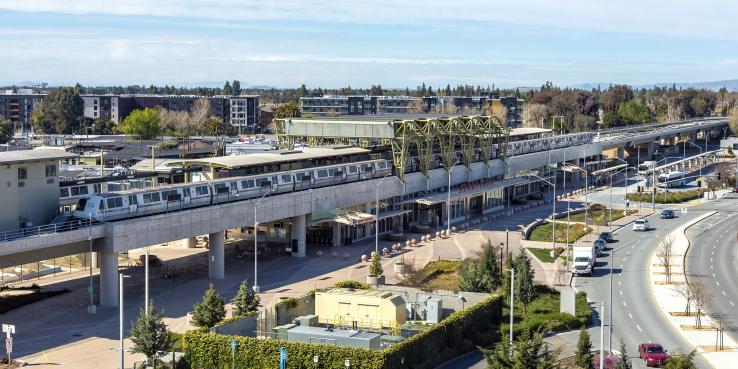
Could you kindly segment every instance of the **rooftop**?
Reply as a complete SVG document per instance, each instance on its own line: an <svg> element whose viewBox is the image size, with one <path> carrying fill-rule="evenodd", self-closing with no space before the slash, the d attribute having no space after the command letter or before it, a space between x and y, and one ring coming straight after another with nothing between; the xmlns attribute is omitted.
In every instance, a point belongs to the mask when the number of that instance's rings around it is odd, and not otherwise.
<svg viewBox="0 0 738 369"><path fill-rule="evenodd" d="M64 151L58 150L18 150L20 151L0 152L0 164L8 164L30 162L39 161L60 160L78 157L78 155Z"/></svg>
<svg viewBox="0 0 738 369"><path fill-rule="evenodd" d="M187 160L173 160L167 163L168 166L185 166L200 165L218 168L231 169L256 165L270 164L311 159L344 155L369 153L370 150L348 146L338 146L336 147L326 147L304 148L300 150L277 150L265 152L259 152L246 154Z"/></svg>

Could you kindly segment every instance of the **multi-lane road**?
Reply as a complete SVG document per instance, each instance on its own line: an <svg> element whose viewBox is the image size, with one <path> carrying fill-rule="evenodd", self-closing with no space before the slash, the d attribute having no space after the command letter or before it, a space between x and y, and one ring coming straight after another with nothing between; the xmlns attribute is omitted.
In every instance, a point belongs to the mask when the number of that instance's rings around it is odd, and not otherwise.
<svg viewBox="0 0 738 369"><path fill-rule="evenodd" d="M612 290L612 348L617 351L621 339L625 343L630 355L637 356L637 347L639 343L655 342L661 344L670 351L678 350L689 352L693 349L672 327L656 304L649 285L648 265L659 241L681 225L710 211L729 212L737 199L721 199L701 205L690 207L687 214L679 214L684 218L666 219L662 220L655 214L647 218L652 228L649 232L636 232L628 225L615 232L616 242L610 243L608 248L598 260L597 269L592 277L574 277L573 285L576 289L586 292L590 300L594 302L605 301L606 309L604 318L606 325L610 320L608 314L610 302L610 254L615 252L612 256L613 261ZM730 291L726 290L726 296L738 297L738 289L734 285ZM711 368L703 358L697 357L696 363L702 368ZM644 363L636 358L633 362L635 368L645 368ZM732 244L732 255L735 262L735 243ZM606 350L608 346L607 330L605 336ZM730 308L730 302L738 302L734 300L725 302ZM729 281L727 272L724 278Z"/></svg>
<svg viewBox="0 0 738 369"><path fill-rule="evenodd" d="M689 282L698 281L710 289L712 297L707 307L708 314L722 319L726 324L726 334L735 340L738 338L738 322L736 318L738 314L738 286L735 282L735 277L738 273L738 262L736 258L737 246L738 209L726 206L717 208L718 213L703 220L687 230L687 236L690 240L691 246L686 258L687 277ZM718 202L727 205L735 205L738 200L738 195L732 194Z"/></svg>

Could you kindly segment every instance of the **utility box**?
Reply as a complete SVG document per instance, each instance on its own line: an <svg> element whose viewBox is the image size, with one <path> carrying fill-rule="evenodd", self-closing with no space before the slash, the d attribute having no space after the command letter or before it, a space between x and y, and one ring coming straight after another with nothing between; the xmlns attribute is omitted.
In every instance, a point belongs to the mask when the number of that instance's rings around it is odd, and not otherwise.
<svg viewBox="0 0 738 369"><path fill-rule="evenodd" d="M425 311L426 321L430 323L437 323L441 321L443 312L442 305L442 300L435 298L431 298L425 301Z"/></svg>
<svg viewBox="0 0 738 369"><path fill-rule="evenodd" d="M339 326L374 330L404 324L406 320L406 303L402 297L386 291L374 290L356 290L344 288L338 288L325 291L317 291L315 295L315 312L319 317L319 322Z"/></svg>
<svg viewBox="0 0 738 369"><path fill-rule="evenodd" d="M316 344L322 344L369 349L380 349L380 335L375 333L364 332L353 330L334 329L318 327L296 326L287 331L287 339L291 342L302 342Z"/></svg>
<svg viewBox="0 0 738 369"><path fill-rule="evenodd" d="M318 316L316 315L304 315L306 316L301 316L294 319L293 323L300 326L305 326L309 327L316 326L318 323Z"/></svg>
<svg viewBox="0 0 738 369"><path fill-rule="evenodd" d="M284 339L286 340L288 336L287 331L297 326L294 324L286 324L281 326L277 326L273 328L274 338L277 339Z"/></svg>
<svg viewBox="0 0 738 369"><path fill-rule="evenodd" d="M383 349L392 345L402 342L406 338L401 336L387 335L381 335L380 340L381 348Z"/></svg>

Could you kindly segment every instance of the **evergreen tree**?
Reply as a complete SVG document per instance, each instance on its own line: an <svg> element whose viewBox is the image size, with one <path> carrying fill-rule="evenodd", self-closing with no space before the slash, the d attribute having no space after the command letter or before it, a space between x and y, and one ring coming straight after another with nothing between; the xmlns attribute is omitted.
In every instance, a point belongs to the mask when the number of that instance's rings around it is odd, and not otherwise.
<svg viewBox="0 0 738 369"><path fill-rule="evenodd" d="M233 92L229 81L226 81L222 89L223 95L233 95Z"/></svg>
<svg viewBox="0 0 738 369"><path fill-rule="evenodd" d="M83 118L84 108L84 102L74 88L68 87L52 90L33 111L31 121L34 127L35 133L56 134L64 134L79 133L80 127L80 122Z"/></svg>
<svg viewBox="0 0 738 369"><path fill-rule="evenodd" d="M482 254L480 260L480 267L485 271L489 278L490 282L490 288L489 292L492 292L498 288L499 288L502 282L502 278L497 254L491 240L487 240L486 244L483 248Z"/></svg>
<svg viewBox="0 0 738 369"><path fill-rule="evenodd" d="M231 85L231 89L234 96L238 96L240 95L242 91L239 80L234 80Z"/></svg>
<svg viewBox="0 0 738 369"><path fill-rule="evenodd" d="M148 313L141 309L138 319L133 323L129 333L133 345L132 352L144 354L149 362L156 368L158 352L165 351L169 351L172 344L172 340L166 325L163 321L161 312L156 310L152 304L149 305Z"/></svg>
<svg viewBox="0 0 738 369"><path fill-rule="evenodd" d="M532 269L530 260L525 252L521 252L515 259L514 263L515 267L515 297L523 305L523 313L527 315L527 309L528 307L535 297L535 292L533 280L534 278L534 272Z"/></svg>
<svg viewBox="0 0 738 369"><path fill-rule="evenodd" d="M372 254L371 263L369 271L369 275L372 277L379 277L383 275L383 268L381 262L381 255L377 252L373 252Z"/></svg>
<svg viewBox="0 0 738 369"><path fill-rule="evenodd" d="M580 330L575 357L575 364L584 369L592 369L593 367L594 353L591 352L592 348L592 345L589 333L583 325Z"/></svg>
<svg viewBox="0 0 738 369"><path fill-rule="evenodd" d="M622 340L621 339L619 348L620 354L620 356L618 360L617 369L632 369L632 364L629 357L628 356L626 346Z"/></svg>
<svg viewBox="0 0 738 369"><path fill-rule="evenodd" d="M687 355L685 355L679 352L672 353L667 361L662 368L666 369L697 369L698 367L694 362L694 358L696 354L695 349Z"/></svg>
<svg viewBox="0 0 738 369"><path fill-rule="evenodd" d="M252 289L248 287L248 280L244 280L240 285L239 289L232 301L233 307L233 316L235 317L245 315L257 311L260 305L260 298Z"/></svg>
<svg viewBox="0 0 738 369"><path fill-rule="evenodd" d="M483 267L469 260L468 259L460 273L459 288L461 291L472 292L477 292L481 293L486 292L492 292L491 286L492 284L490 277Z"/></svg>
<svg viewBox="0 0 738 369"><path fill-rule="evenodd" d="M210 328L225 318L225 302L217 293L212 282L205 292L202 303L195 303L193 310L191 323L196 326Z"/></svg>
<svg viewBox="0 0 738 369"><path fill-rule="evenodd" d="M508 340L504 340L496 345L494 350L490 352L483 352L487 360L489 369L527 369L531 368L540 369L552 369L559 368L558 361L558 356L561 350L557 348L552 350L544 340L544 333L546 329L542 329L538 332L532 333L526 328L515 341L511 350L510 345Z"/></svg>
<svg viewBox="0 0 738 369"><path fill-rule="evenodd" d="M4 144L8 142L12 138L14 133L13 124L8 120L0 116L0 144Z"/></svg>

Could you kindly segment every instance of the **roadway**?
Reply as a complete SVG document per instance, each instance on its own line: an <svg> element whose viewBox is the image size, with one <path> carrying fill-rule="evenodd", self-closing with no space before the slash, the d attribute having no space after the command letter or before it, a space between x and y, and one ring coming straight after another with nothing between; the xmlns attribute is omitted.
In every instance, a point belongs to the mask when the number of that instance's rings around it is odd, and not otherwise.
<svg viewBox="0 0 738 369"><path fill-rule="evenodd" d="M733 209L729 209L728 204L733 205L738 199L738 195L730 194L718 201L725 204L716 214L696 224L688 229L687 236L690 240L691 246L686 259L687 278L691 282L698 280L711 289L712 298L707 308L708 314L722 318L726 323L726 334L735 340L738 338L738 326L736 304L738 300L738 286L735 282L735 276L738 271L738 261L736 257L736 227L738 227L738 213Z"/></svg>
<svg viewBox="0 0 738 369"><path fill-rule="evenodd" d="M612 291L614 304L612 320L612 348L617 351L621 339L625 343L630 356L635 356L633 363L635 368L645 368L644 362L637 358L637 347L639 343L653 342L662 344L669 351L679 350L689 353L693 348L675 331L657 306L650 291L648 269L651 256L660 240L685 222L711 211L721 209L728 210L732 203L718 200L706 204L690 207L688 213L681 218L661 220L656 213L647 218L652 229L647 232L636 232L628 225L614 232L616 242L610 243L608 248L598 260L593 277L575 277L572 284L577 290L587 292L589 300L598 306L599 301L605 301L607 310L610 289L609 268L610 253L617 250L613 257L613 287ZM702 357L697 357L696 362L700 368L711 368ZM604 322L608 323L608 314L606 310ZM606 331L604 342L608 343Z"/></svg>

